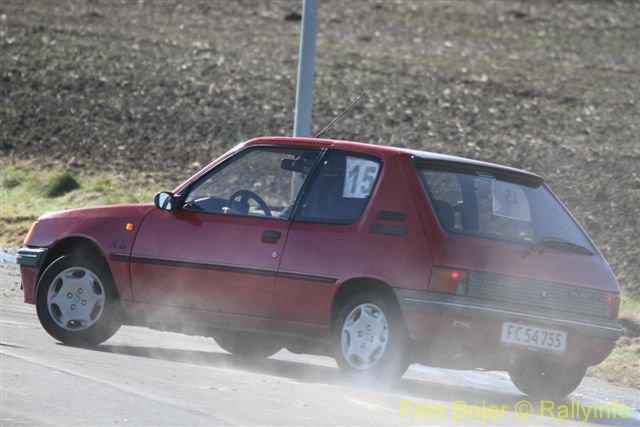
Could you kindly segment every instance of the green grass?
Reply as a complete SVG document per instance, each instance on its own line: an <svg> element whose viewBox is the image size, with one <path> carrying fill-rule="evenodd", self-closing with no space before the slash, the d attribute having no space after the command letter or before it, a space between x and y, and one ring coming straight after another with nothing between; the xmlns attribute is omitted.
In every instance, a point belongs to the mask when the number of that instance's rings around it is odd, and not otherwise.
<svg viewBox="0 0 640 427"><path fill-rule="evenodd" d="M7 164L3 162L0 183L0 223L2 227L2 247L18 246L32 222L39 216L46 212L89 206L129 203L150 202L154 193L159 190L153 180L148 180L148 184L142 181L142 177L132 179L117 175L104 173L93 175L76 175L61 167L50 167L43 169L30 162L23 162L16 164Z"/></svg>
<svg viewBox="0 0 640 427"><path fill-rule="evenodd" d="M624 336L617 341L616 347L608 358L599 365L589 369L589 374L601 378L620 384L638 388L640 385L640 338L630 329L628 329ZM621 302L619 317L626 327L629 328L630 323L640 324L640 300L627 295L623 295ZM634 326L633 330L638 330Z"/></svg>
<svg viewBox="0 0 640 427"><path fill-rule="evenodd" d="M620 304L620 312L627 311L625 312L635 313L636 315L640 315L640 300L632 297L627 296L623 296L622 300Z"/></svg>
<svg viewBox="0 0 640 427"><path fill-rule="evenodd" d="M61 171L50 178L44 185L44 195L49 198L59 197L81 187L80 184L72 174L67 171Z"/></svg>
<svg viewBox="0 0 640 427"><path fill-rule="evenodd" d="M622 319L627 319L631 321L637 325L640 325L640 300L627 295L623 295L621 299L621 303L620 307L619 316ZM640 358L640 355L636 356Z"/></svg>
<svg viewBox="0 0 640 427"><path fill-rule="evenodd" d="M590 375L635 388L640 388L640 338L628 339L630 338L621 338L618 342L616 347L608 358L599 365L589 368L588 375Z"/></svg>

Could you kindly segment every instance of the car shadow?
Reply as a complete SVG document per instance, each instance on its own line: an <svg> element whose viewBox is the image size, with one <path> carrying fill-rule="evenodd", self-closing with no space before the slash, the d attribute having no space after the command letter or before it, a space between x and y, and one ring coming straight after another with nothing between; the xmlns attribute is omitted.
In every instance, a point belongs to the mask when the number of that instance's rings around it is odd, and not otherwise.
<svg viewBox="0 0 640 427"><path fill-rule="evenodd" d="M403 378L392 386L371 383L363 384L346 379L337 368L302 362L276 359L245 360L227 353L208 351L175 349L129 345L118 345L102 344L88 349L96 351L175 362L220 368L229 368L281 377L305 383L318 383L365 389L371 391L398 394L404 399L424 399L450 403L461 401L468 405L473 405L482 407L507 405L507 411L512 412L517 403L528 398L524 395L484 389L480 389L468 386L445 384L421 379ZM617 418L589 419L589 423L608 425L637 426L637 420ZM540 403L532 401L534 414L540 414ZM562 405L572 405L572 401L568 400L554 402L555 406ZM588 408L589 404L573 402L576 408Z"/></svg>

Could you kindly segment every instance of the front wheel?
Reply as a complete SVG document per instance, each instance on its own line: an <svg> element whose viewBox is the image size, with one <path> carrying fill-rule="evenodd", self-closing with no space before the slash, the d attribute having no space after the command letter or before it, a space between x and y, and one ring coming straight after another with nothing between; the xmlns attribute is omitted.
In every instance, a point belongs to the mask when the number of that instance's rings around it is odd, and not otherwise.
<svg viewBox="0 0 640 427"><path fill-rule="evenodd" d="M510 368L509 373L511 379L514 385L521 391L531 397L538 399L561 399L567 396L577 388L581 382L586 372L586 368L581 366L575 366L537 362L532 361L528 363L522 363Z"/></svg>
<svg viewBox="0 0 640 427"><path fill-rule="evenodd" d="M374 292L365 292L356 295L349 299L339 311L334 327L335 339L335 357L339 368L349 376L361 380L376 380L384 382L397 380L405 373L408 366L408 338L402 314L397 306L389 298Z"/></svg>
<svg viewBox="0 0 640 427"><path fill-rule="evenodd" d="M56 261L46 269L38 284L36 299L36 308L38 317L43 327L51 336L64 343L74 345L95 345L105 341L115 334L121 325L120 313L110 273L104 263L92 258L79 255L69 255Z"/></svg>

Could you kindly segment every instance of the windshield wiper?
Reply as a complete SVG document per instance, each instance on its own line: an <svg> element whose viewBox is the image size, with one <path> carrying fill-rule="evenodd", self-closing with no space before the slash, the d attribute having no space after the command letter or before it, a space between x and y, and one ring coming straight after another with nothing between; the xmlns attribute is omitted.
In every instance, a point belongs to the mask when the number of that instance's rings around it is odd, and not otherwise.
<svg viewBox="0 0 640 427"><path fill-rule="evenodd" d="M573 253L585 255L594 255L593 251L583 246L561 238L551 237L543 237L529 247L524 255L525 257L539 248L541 252L543 248L547 248L560 251L572 252Z"/></svg>

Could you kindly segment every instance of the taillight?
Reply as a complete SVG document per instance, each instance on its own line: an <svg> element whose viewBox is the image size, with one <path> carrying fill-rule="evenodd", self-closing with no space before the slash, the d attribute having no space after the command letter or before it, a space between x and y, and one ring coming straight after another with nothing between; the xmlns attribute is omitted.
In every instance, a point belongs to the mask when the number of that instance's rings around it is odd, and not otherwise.
<svg viewBox="0 0 640 427"><path fill-rule="evenodd" d="M465 295L467 290L467 280L468 276L466 271L458 269L439 267L434 267L429 285L430 291L461 295Z"/></svg>
<svg viewBox="0 0 640 427"><path fill-rule="evenodd" d="M607 294L605 298L605 302L609 307L609 313L611 318L617 319L619 314L620 300L620 296L617 294Z"/></svg>

